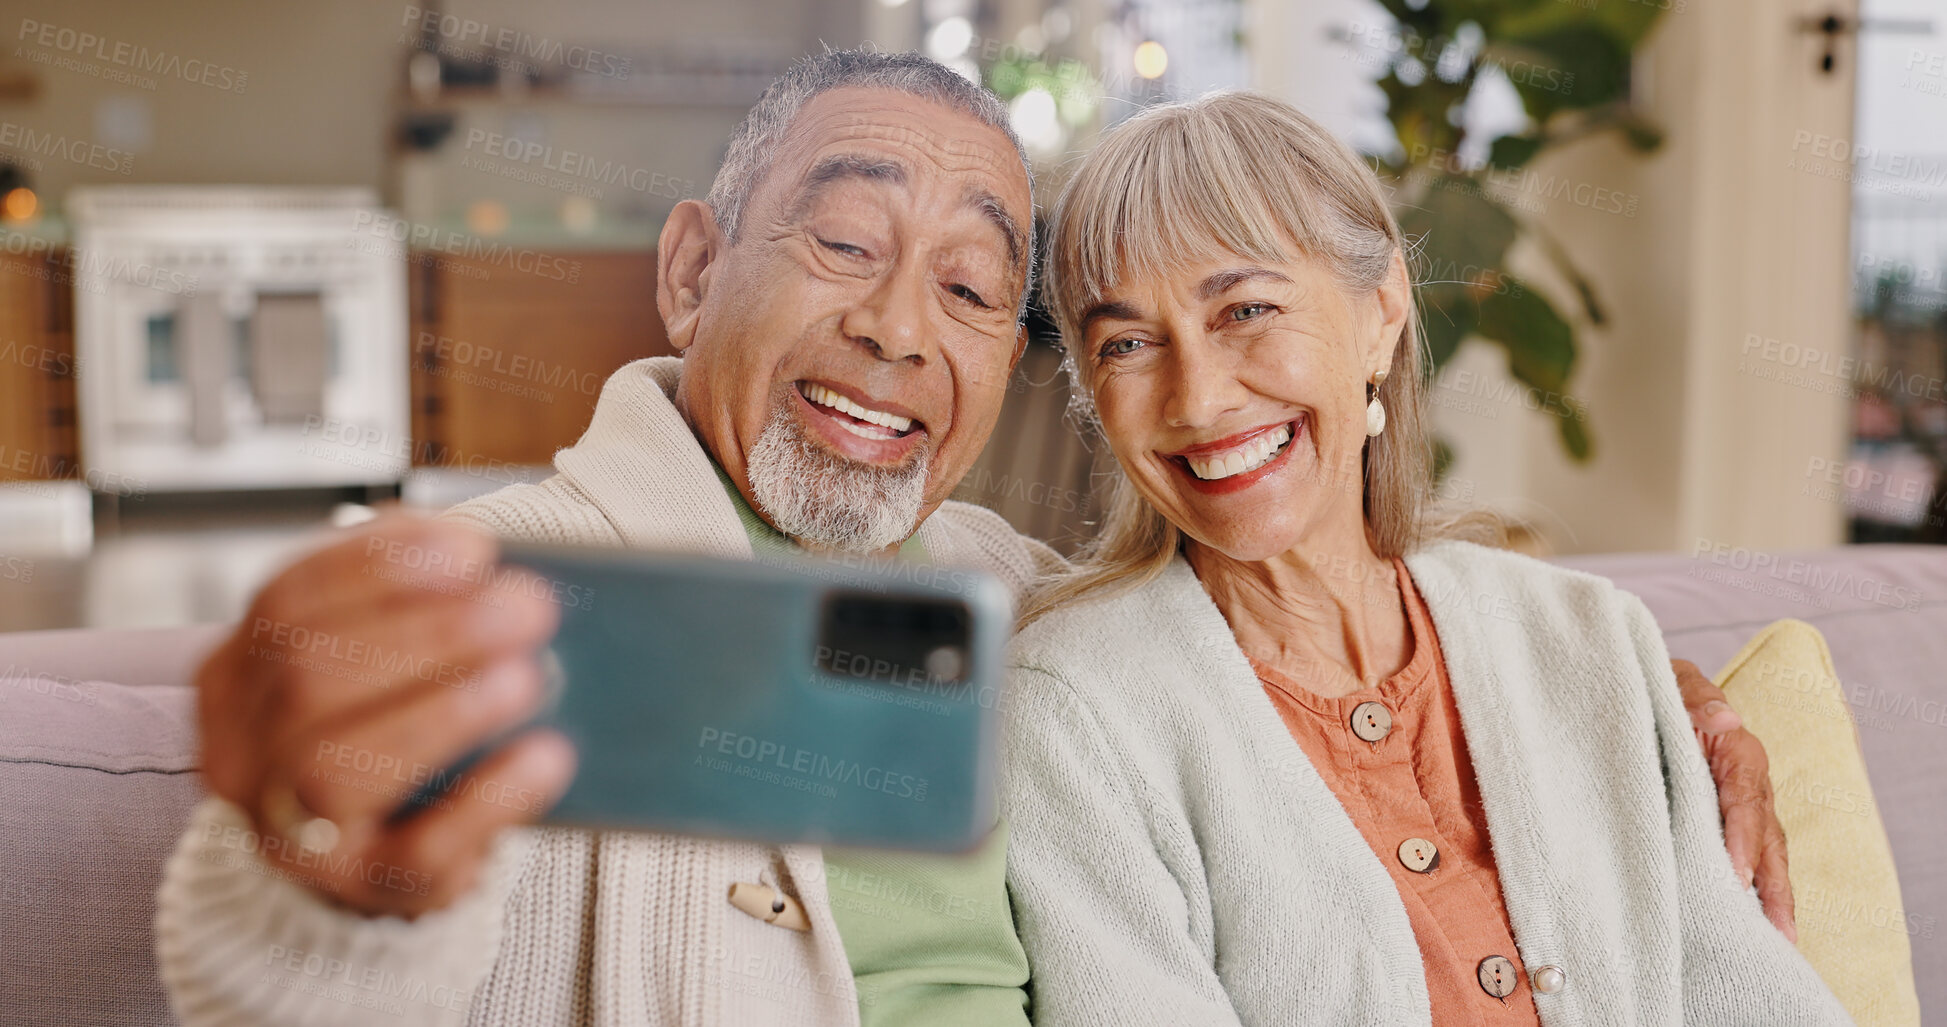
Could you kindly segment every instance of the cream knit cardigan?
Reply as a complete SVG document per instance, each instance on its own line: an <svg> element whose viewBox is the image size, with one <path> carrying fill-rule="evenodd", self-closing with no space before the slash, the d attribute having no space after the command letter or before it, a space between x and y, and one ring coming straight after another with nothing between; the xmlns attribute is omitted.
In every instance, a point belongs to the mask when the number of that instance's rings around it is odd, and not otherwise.
<svg viewBox="0 0 1947 1027"><path fill-rule="evenodd" d="M257 845L238 809L213 798L200 805L165 871L156 920L160 966L175 1011L185 1024L358 1025L371 1023L529 1025L856 1025L858 997L827 898L821 851L811 846L776 847L663 835L540 828L503 832L479 886L447 910L415 919L367 918L326 905L253 854ZM556 475L538 484L512 486L450 511L508 539L641 546L748 558L750 543L708 457L671 401L683 367L679 358L654 358L628 364L608 380L585 436L555 457ZM1015 589L1059 563L1051 549L1015 533L997 514L975 506L948 501L923 523L918 537L934 562L987 569ZM776 927L734 910L725 897L731 883L776 880L801 900L813 926L807 934Z"/></svg>
<svg viewBox="0 0 1947 1027"><path fill-rule="evenodd" d="M1056 609L1015 638L1002 797L1011 832L1008 874L1018 929L1030 960L1037 1025L1305 1025L1422 1027L1431 1021L1424 969L1404 905L1388 872L1284 725L1219 612L1182 558L1140 590ZM1850 1024L1847 1014L1736 878L1722 840L1715 789L1692 733L1659 631L1642 603L1604 580L1509 553L1445 542L1406 558L1433 617L1463 724L1519 955L1527 968L1561 967L1567 986L1534 999L1546 1027L1718 1027Z"/></svg>

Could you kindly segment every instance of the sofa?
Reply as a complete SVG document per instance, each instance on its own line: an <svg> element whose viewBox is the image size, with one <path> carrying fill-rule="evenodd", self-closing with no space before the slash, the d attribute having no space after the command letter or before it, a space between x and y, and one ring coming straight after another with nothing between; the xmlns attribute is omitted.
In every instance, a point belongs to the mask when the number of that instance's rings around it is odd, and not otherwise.
<svg viewBox="0 0 1947 1027"><path fill-rule="evenodd" d="M187 682L199 658L226 630L222 624L167 629L50 631L0 635L0 873L0 1024L23 1025L171 1023L152 953L153 893L184 818L199 796L193 697ZM1696 553L1577 557L1560 563L1606 576L1643 598L1664 628L1671 651L1713 673L1759 628L1781 618L1801 618L1824 632L1854 714L1865 759L1897 865L1906 911L1885 926L1908 934L1926 1021L1947 1023L1947 715L1947 548L1860 545L1792 555L1701 545ZM1804 916L1853 916L1847 909L1807 909Z"/></svg>

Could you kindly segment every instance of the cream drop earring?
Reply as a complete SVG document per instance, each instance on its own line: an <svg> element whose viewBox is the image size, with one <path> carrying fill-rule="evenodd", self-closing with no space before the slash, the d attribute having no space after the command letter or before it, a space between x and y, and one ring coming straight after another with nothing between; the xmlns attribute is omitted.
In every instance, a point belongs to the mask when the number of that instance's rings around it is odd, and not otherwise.
<svg viewBox="0 0 1947 1027"><path fill-rule="evenodd" d="M1371 396L1366 412L1366 432L1369 437L1376 437L1382 434L1386 425L1386 411L1378 396L1378 392L1386 377L1386 372L1380 371L1374 377L1371 383Z"/></svg>

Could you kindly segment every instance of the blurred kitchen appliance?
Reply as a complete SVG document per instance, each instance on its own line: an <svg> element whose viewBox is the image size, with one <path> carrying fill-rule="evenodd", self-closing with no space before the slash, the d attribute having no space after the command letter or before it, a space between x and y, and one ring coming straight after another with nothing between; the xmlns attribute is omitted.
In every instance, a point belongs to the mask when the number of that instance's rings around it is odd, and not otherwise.
<svg viewBox="0 0 1947 1027"><path fill-rule="evenodd" d="M405 243L374 227L402 224L378 211L376 194L367 189L222 186L130 186L75 189L70 195L82 461L89 481L130 482L150 492L373 485L399 482L410 460Z"/></svg>

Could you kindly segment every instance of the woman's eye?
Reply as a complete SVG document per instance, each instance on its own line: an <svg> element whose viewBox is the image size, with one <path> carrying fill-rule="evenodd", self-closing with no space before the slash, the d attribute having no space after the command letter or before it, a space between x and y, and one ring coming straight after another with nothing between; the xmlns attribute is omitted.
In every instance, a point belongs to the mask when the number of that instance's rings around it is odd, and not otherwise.
<svg viewBox="0 0 1947 1027"><path fill-rule="evenodd" d="M1145 340L1133 337L1112 340L1104 344L1100 352L1101 356L1108 357L1128 355L1136 351L1146 344Z"/></svg>
<svg viewBox="0 0 1947 1027"><path fill-rule="evenodd" d="M949 291L954 295L978 307L985 309L989 307L982 297L972 289L964 285L956 284L949 287Z"/></svg>
<svg viewBox="0 0 1947 1027"><path fill-rule="evenodd" d="M1250 320L1263 315L1271 309L1269 304L1263 303L1246 303L1232 309L1232 319L1238 321Z"/></svg>
<svg viewBox="0 0 1947 1027"><path fill-rule="evenodd" d="M820 238L818 242L827 249L852 257L863 257L867 254L862 248L852 244L828 240Z"/></svg>

